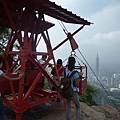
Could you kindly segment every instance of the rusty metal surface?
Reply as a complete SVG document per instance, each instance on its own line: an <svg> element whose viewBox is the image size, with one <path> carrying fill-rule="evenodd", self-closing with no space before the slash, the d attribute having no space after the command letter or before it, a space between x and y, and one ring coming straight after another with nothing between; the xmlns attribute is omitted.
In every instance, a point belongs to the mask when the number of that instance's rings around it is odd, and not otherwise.
<svg viewBox="0 0 120 120"><path fill-rule="evenodd" d="M10 12L11 15L14 22L17 24L21 21L20 20L18 17L19 14L21 14L21 9L22 11L25 7L26 8L30 11L33 12L31 11L36 11L36 15L38 11L39 12L42 14L44 14L54 18L62 21L67 23L82 24L86 25L90 25L91 23L86 20L85 20L79 16L76 16L78 15L72 13L72 12L67 10L67 9L62 8L62 7L55 4L55 3L48 0L4 0L0 0L0 26L11 28L10 21L9 22L8 16L6 12L6 10L3 5L2 2L3 1L7 4L7 7ZM50 26L47 28L51 27L51 25L47 25ZM27 19L28 18L24 19L27 20ZM30 24L32 24L31 22Z"/></svg>

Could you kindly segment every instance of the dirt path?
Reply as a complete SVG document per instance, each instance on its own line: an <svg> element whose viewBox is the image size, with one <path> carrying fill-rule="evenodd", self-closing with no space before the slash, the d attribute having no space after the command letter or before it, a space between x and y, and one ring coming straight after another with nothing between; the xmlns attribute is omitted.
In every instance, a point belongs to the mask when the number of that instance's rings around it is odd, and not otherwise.
<svg viewBox="0 0 120 120"><path fill-rule="evenodd" d="M50 101L48 106L48 104L43 104L30 109L25 112L22 117L22 120L65 120L65 112L63 102ZM14 111L7 107L5 107L5 111L6 117L5 115L5 120L15 120L15 115ZM72 109L72 117L74 117L74 109Z"/></svg>

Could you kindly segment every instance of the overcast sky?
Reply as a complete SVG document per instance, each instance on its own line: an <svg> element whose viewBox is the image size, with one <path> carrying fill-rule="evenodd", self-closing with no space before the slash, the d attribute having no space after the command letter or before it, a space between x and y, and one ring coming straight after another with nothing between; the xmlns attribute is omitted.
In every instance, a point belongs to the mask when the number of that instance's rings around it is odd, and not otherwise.
<svg viewBox="0 0 120 120"><path fill-rule="evenodd" d="M81 17L93 23L95 23L89 26L85 26L81 31L74 36L75 39L79 46L79 49L82 53L88 62L88 63L92 64L96 62L95 61L97 54L98 53L100 61L100 64L105 63L115 64L114 63L120 64L120 0L49 0L51 1L56 3L56 4L61 6L69 11L71 11ZM51 18L46 20L55 23L55 27L52 28L48 31L50 31L50 35L51 41L53 48L59 43L66 38L66 36L57 21ZM58 58L62 58L63 60L69 56L70 54L70 47L69 42L67 42L59 48L54 52L55 54L56 59ZM80 25L68 24L64 23L68 31L72 33L73 32L80 27ZM82 59L79 53L76 55Z"/></svg>

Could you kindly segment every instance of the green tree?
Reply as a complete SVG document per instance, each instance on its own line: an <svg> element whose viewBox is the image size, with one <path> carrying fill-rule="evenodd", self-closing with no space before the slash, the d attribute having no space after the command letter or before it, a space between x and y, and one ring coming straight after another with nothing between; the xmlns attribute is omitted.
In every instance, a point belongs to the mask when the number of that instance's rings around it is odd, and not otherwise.
<svg viewBox="0 0 120 120"><path fill-rule="evenodd" d="M11 33L11 29L3 27L0 26L0 55L3 55L5 49L9 39ZM18 42L15 42L13 45L13 46L17 51L20 47L20 46Z"/></svg>
<svg viewBox="0 0 120 120"><path fill-rule="evenodd" d="M95 101L93 99L93 95L97 95L97 94L99 91L99 89L98 89L93 86L89 84L88 83L86 91L81 95L79 96L79 100L82 102L86 103L91 106L92 105L97 105Z"/></svg>

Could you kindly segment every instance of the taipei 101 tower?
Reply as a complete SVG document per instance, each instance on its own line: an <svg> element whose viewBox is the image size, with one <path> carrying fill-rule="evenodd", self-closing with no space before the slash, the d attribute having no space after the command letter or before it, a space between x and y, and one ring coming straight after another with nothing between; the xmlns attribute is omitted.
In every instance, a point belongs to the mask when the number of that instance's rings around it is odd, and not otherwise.
<svg viewBox="0 0 120 120"><path fill-rule="evenodd" d="M96 70L96 75L99 76L99 58L97 53L96 62L96 67L95 72Z"/></svg>

